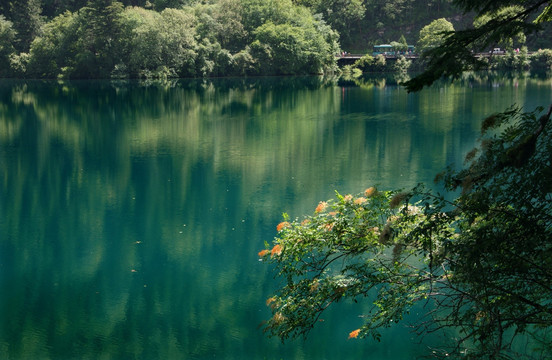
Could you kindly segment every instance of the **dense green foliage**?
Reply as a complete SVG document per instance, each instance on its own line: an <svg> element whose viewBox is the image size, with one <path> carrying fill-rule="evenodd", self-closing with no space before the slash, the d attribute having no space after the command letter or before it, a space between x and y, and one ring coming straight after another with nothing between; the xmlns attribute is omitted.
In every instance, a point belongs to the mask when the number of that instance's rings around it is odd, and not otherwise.
<svg viewBox="0 0 552 360"><path fill-rule="evenodd" d="M74 12L69 5L64 11L44 23L39 35L35 36L28 47L28 52L17 52L16 48L18 37L17 23L2 18L0 40L3 45L0 55L4 64L10 56L14 59L11 71L5 71L4 75L53 78L57 77L72 78L179 77L257 74L275 74L280 75L321 73L335 68L335 56L339 51L338 34L319 17L313 15L307 8L295 5L289 0L260 1L256 0L223 0L210 4L192 3L178 5L178 9L168 7L169 2L155 2L154 10L136 6L126 6L122 3L111 0L92 0Z"/></svg>
<svg viewBox="0 0 552 360"><path fill-rule="evenodd" d="M16 33L11 22L6 20L4 16L0 15L0 77L8 75L8 69L10 69L10 56L15 53L15 49L13 45L16 37Z"/></svg>
<svg viewBox="0 0 552 360"><path fill-rule="evenodd" d="M403 33L410 43L414 43L420 29L432 20L441 17L454 18L455 24L466 23L458 11L452 5L450 0L392 0L383 2L370 0L293 0L294 5L308 8L313 14L317 14L328 24L339 33L341 42L346 49L367 50L375 43L387 43L398 40ZM82 8L88 6L88 0L7 0L0 3L0 13L13 23L21 38L19 51L27 51L33 38L39 34L38 30L42 24L67 11L77 12ZM219 3L249 3L238 1L216 0L209 1L201 0L120 0L124 7L140 7L160 12L167 8L180 9L187 7L194 8L198 6L213 5L218 6ZM232 30L231 26L240 22L240 18L234 18L235 12L221 15L233 21L220 24ZM267 7L275 6L273 2L266 2ZM220 44L225 48L225 44Z"/></svg>
<svg viewBox="0 0 552 360"><path fill-rule="evenodd" d="M273 0L269 1L247 0L120 0L8 0L0 4L1 25L0 44L1 77L97 78L203 76L277 74L308 74L332 71L337 67L334 55L340 53L340 46L349 52L371 53L372 45L391 42L398 50L418 43L422 50L439 42L442 35L437 36L435 26L441 23L448 25L442 29L464 28L473 24L472 8L463 14L448 0L423 1L419 0L395 0L382 2L367 0ZM530 47L551 47L546 37L531 35L521 31L514 41L494 42L490 38L486 44L512 48L526 44ZM494 8L475 19L475 26L483 26L491 17L506 16L517 8L512 7L498 15Z"/></svg>
<svg viewBox="0 0 552 360"><path fill-rule="evenodd" d="M525 1L523 11L518 8L511 8L512 1L500 1L494 2L484 1L477 5L468 0L460 0L456 3L465 11L477 11L480 17L490 15L489 19L476 23L474 27L457 31L443 38L441 46L427 50L424 54L430 59L427 70L414 81L410 82L407 86L409 90L419 90L424 86L432 83L443 76L450 76L457 79L466 70L488 69L489 63L486 58L479 58L474 56L474 52L492 49L501 43L513 44L515 39L523 38L522 34L536 34L545 26L536 20L539 11L544 7L542 14L546 14L550 2L542 0Z"/></svg>
<svg viewBox="0 0 552 360"><path fill-rule="evenodd" d="M552 50L548 49L543 50L539 49L532 57L531 59L533 66L543 69L548 69L546 70L552 69Z"/></svg>
<svg viewBox="0 0 552 360"><path fill-rule="evenodd" d="M466 155L465 166L459 170L451 167L435 178L444 186L445 194L436 193L421 185L406 191L378 191L374 186L357 196L337 194L337 201L320 202L312 216L292 220L285 214L273 244L268 244L258 255L273 266L284 283L267 302L273 313L265 328L268 333L283 339L307 334L330 305L348 299L357 302L363 299L373 306L361 316L365 322L357 329L351 328L350 338L372 336L379 340L381 330L403 320L412 309L426 308L426 318L410 326L420 335L442 331L451 342L431 352L433 356L475 358L551 358L552 302L552 132L550 128L551 105L547 112L543 107L527 113L516 107L487 117L482 124L479 146ZM457 0L465 10L492 15L471 29L446 33L439 44L428 46L428 70L407 83L408 89L417 90L446 74L459 78L464 70L489 65L474 58L470 51L511 40L520 34L538 30L538 24L532 21L540 13L538 19L551 20L552 6L548 1L525 1L526 8L502 10L501 6L511 6L511 1ZM525 50L516 55L509 54L501 58L507 65L524 67ZM548 66L550 53L539 50L538 61ZM365 57L362 64L374 61Z"/></svg>
<svg viewBox="0 0 552 360"><path fill-rule="evenodd" d="M271 250L262 251L259 255L276 266L278 273L287 283L268 302L274 314L267 324L268 333L284 338L308 333L328 306L348 298L356 302L368 297L373 303L370 313L364 314L365 323L352 337L370 335L379 340L381 329L399 322L418 303L431 305L425 321L414 325L418 332L427 333L447 328L452 340L449 348L442 350L444 354L463 354L475 357L514 353L519 350L514 339L523 335L531 339L525 351L542 356L551 350L546 347L552 320L551 294L552 288L551 263L552 195L550 112L538 118L537 112L524 114L516 108L488 118L483 122L481 147L468 154L469 167L458 172L449 170L440 177L449 191L462 188L462 194L452 201L419 187L407 192L385 192L370 188L360 195L337 195L337 201L320 202L313 215L301 220L290 221L287 214L278 226L278 236ZM495 130L504 127L504 131L498 136Z"/></svg>
<svg viewBox="0 0 552 360"><path fill-rule="evenodd" d="M421 29L419 39L416 48L418 52L423 53L430 49L438 47L442 42L447 33L453 32L454 30L453 24L448 21L444 18L439 19L435 20Z"/></svg>

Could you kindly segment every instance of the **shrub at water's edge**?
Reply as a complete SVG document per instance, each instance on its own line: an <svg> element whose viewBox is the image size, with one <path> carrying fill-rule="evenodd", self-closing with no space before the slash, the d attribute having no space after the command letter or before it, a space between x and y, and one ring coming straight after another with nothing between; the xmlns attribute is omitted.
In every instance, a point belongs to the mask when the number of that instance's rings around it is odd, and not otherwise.
<svg viewBox="0 0 552 360"><path fill-rule="evenodd" d="M483 119L478 146L466 155L464 168L459 171L449 168L436 177L436 182L443 183L447 196L431 191L420 185L406 192L379 192L370 187L361 196L337 195L337 201L320 203L312 216L293 221L285 214L285 226L280 226L271 252L260 252L261 259L272 264L283 283L267 303L272 308L272 316L265 328L268 333L283 339L307 334L328 307L341 300L365 301L373 307L361 315L362 323L351 323L349 339L370 335L379 341L380 330L401 321L417 303L426 309L426 316L412 325L417 334L443 333L450 341L428 354L436 357L479 358L551 358L552 305L551 301L552 281L552 173L551 104L546 112L542 106L531 112L524 112L516 105ZM480 17L475 28L445 33L440 44L429 47L424 54L426 71L405 83L408 91L418 91L444 77L460 79L466 70L486 69L495 63L494 52L500 53L502 66L517 68L526 66L527 49L503 54L499 48L493 48L491 56L475 57L476 52L500 43L512 44L514 38L538 30L541 22L552 21L552 2L533 0L524 2L526 8L512 7L508 1L455 0L465 12L475 11ZM537 63L548 67L548 51L537 51Z"/></svg>
<svg viewBox="0 0 552 360"><path fill-rule="evenodd" d="M309 216L293 220L286 214L276 229L277 238L257 255L273 266L283 285L266 302L273 314L264 328L271 335L285 339L307 335L330 305L343 301L364 302L372 305L369 311L358 315L362 320L351 319L351 338L370 336L379 341L382 329L402 321L414 306L425 307L427 313L411 325L420 335L446 330L450 341L437 350L441 355L468 356L472 358L492 358L499 355L508 356L523 351L541 358L549 353L552 306L550 302L552 235L552 172L550 168L551 139L550 122L551 109L541 115L542 109L523 114L517 107L483 120L481 145L466 155L467 166L461 171L448 170L436 178L450 192L446 197L420 186L408 191L380 191L373 187L356 196L336 194L338 199L320 202ZM497 137L497 129L504 129Z"/></svg>

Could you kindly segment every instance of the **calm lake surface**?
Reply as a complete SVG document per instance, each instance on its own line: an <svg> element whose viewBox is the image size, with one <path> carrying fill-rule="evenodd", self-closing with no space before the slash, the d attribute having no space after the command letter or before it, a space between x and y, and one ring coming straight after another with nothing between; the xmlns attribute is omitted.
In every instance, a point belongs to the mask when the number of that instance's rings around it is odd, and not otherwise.
<svg viewBox="0 0 552 360"><path fill-rule="evenodd" d="M468 76L457 84L442 83L412 95L389 80L364 80L358 84L314 77L194 81L184 80L165 83L0 81L0 359L408 359L424 353L428 347L400 324L385 332L382 341L347 340L348 333L362 325L361 313L367 306L345 303L326 314L307 339L285 342L265 337L259 325L271 315L264 303L278 284L268 266L258 260L257 252L273 239L283 211L294 217L311 214L319 201L334 197L334 191L357 194L373 184L383 189L408 188L422 181L431 185L434 175L453 163L461 166L464 154L474 146L481 118L516 103L531 111L538 105L548 106L552 102L551 80L533 77ZM437 343L443 339L434 337L425 341Z"/></svg>

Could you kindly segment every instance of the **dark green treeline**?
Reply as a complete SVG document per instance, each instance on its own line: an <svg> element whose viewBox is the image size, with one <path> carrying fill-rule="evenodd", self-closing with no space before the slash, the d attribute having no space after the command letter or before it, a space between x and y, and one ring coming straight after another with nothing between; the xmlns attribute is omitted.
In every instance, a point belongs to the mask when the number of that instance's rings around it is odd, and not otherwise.
<svg viewBox="0 0 552 360"><path fill-rule="evenodd" d="M0 76L44 78L155 78L274 74L278 75L322 73L334 69L335 55L339 52L338 35L321 17L312 14L307 8L295 5L291 0L224 0L211 3L174 1L155 1L151 3L127 1L123 3L110 0L92 0L87 3L75 1L44 2L29 0L5 4L1 11L0 26Z"/></svg>
<svg viewBox="0 0 552 360"><path fill-rule="evenodd" d="M473 17L468 14L463 14L453 7L450 0L395 0L387 1L365 0L121 0L8 0L0 3L0 77L37 78L147 78L314 74L330 72L336 68L335 55L343 50L359 53L368 53L374 44L387 43L403 39L410 44L416 44L421 28L438 18L448 18L457 30L472 25ZM527 38L527 44L534 49L551 47L547 36L535 36Z"/></svg>

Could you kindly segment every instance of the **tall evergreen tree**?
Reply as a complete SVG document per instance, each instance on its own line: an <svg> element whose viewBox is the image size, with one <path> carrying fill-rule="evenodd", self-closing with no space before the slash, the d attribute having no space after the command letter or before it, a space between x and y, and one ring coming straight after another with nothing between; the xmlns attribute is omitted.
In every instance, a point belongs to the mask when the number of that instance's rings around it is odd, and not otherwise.
<svg viewBox="0 0 552 360"><path fill-rule="evenodd" d="M14 53L15 49L13 45L15 41L16 34L12 24L10 21L6 20L4 16L0 14L0 77L3 77L9 75L10 63L9 59L10 55Z"/></svg>
<svg viewBox="0 0 552 360"><path fill-rule="evenodd" d="M122 3L112 0L90 0L87 6L83 8L79 11L81 24L80 29L77 60L75 68L75 76L80 77L108 77L116 64L120 61L122 47L117 43L120 38L121 28L121 24L120 17L123 11L123 7Z"/></svg>
<svg viewBox="0 0 552 360"><path fill-rule="evenodd" d="M17 33L17 40L15 44L17 50L22 52L24 51L28 51L32 40L39 34L42 23L42 19L41 15L42 9L40 0L18 0L9 2L8 8L7 17L13 24L14 29Z"/></svg>

